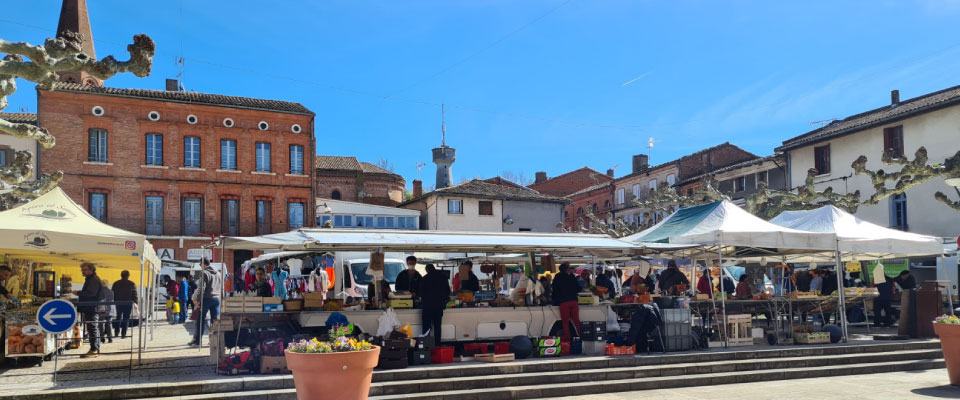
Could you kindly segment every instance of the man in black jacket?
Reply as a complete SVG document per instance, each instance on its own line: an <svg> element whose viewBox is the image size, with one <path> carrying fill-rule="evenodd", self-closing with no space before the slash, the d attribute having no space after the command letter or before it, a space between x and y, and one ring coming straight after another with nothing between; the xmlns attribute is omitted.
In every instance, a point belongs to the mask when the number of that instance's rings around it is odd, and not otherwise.
<svg viewBox="0 0 960 400"><path fill-rule="evenodd" d="M396 278L395 283L395 289L397 292L404 291L409 291L415 298L419 298L419 288L421 279L423 278L420 273L416 270L417 258L414 256L408 256L406 259L407 270L400 272Z"/></svg>
<svg viewBox="0 0 960 400"><path fill-rule="evenodd" d="M675 294L672 290L674 286L682 284L685 285L689 285L689 281L685 274L679 270L675 260L671 259L668 262L668 266L666 270L661 273L660 284L660 291L665 294Z"/></svg>
<svg viewBox="0 0 960 400"><path fill-rule="evenodd" d="M85 277L85 281L81 291L77 292L79 302L81 303L79 310L82 314L87 324L88 337L91 348L87 353L81 356L81 358L94 358L99 355L100 349L99 314L97 311L97 303L103 301L105 295L102 289L102 283L100 278L96 274L96 266L91 263L81 263L81 273Z"/></svg>
<svg viewBox="0 0 960 400"><path fill-rule="evenodd" d="M552 293L555 304L558 304L563 332L563 338L568 341L571 339L570 326L571 318L577 331L580 329L578 298L578 294L580 290L577 280L570 271L570 263L564 262L559 267L559 273L554 277L552 285Z"/></svg>
<svg viewBox="0 0 960 400"><path fill-rule="evenodd" d="M131 312L134 304L138 302L136 287L134 283L129 280L130 273L126 270L121 272L121 279L115 282L112 287L114 295L114 300L120 304L116 304L117 314L114 324L114 336L125 338L127 330L129 326ZM129 302L124 305L123 302Z"/></svg>
<svg viewBox="0 0 960 400"><path fill-rule="evenodd" d="M422 329L424 333L429 330L434 336L436 345L439 345L442 338L441 333L441 326L444 309L450 298L450 287L446 277L435 268L433 264L426 264L427 275L420 282L419 293L421 297L422 319Z"/></svg>

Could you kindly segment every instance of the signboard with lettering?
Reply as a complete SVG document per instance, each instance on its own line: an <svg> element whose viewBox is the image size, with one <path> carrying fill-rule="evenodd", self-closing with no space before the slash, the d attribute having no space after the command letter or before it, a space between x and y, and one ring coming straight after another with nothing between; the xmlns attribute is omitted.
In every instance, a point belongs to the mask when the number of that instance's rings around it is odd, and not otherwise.
<svg viewBox="0 0 960 400"><path fill-rule="evenodd" d="M212 249L205 249L197 248L193 249L187 249L187 261L198 261L202 258L207 258L208 260L212 260L212 256L213 254Z"/></svg>
<svg viewBox="0 0 960 400"><path fill-rule="evenodd" d="M164 260L174 260L175 258L175 254L174 249L170 248L161 248L157 249L157 255L159 259Z"/></svg>

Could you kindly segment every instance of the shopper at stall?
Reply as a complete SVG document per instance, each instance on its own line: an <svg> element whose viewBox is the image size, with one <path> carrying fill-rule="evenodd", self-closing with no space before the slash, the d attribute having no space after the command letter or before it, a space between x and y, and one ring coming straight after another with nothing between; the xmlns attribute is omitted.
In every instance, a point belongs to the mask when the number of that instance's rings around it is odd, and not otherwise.
<svg viewBox="0 0 960 400"><path fill-rule="evenodd" d="M247 290L254 292L257 297L272 297L272 290L269 283L266 279L266 274L263 269L257 268L255 274L255 281L251 284Z"/></svg>
<svg viewBox="0 0 960 400"><path fill-rule="evenodd" d="M468 275L466 280L462 280L459 271L454 279L453 288L454 292L462 290L468 290L477 293L480 289L479 279L472 270L474 264L469 260L465 260L461 265L461 269L468 268Z"/></svg>
<svg viewBox="0 0 960 400"><path fill-rule="evenodd" d="M113 326L114 330L114 336L125 339L133 306L138 300L136 286L129 278L130 272L126 270L121 272L121 279L115 282L112 287L114 298L119 304L116 305L116 319Z"/></svg>
<svg viewBox="0 0 960 400"><path fill-rule="evenodd" d="M211 267L209 260L205 258L200 261L203 268L200 283L197 294L199 298L201 310L197 319L194 340L188 345L193 346L200 344L206 327L206 317L209 312L211 321L218 319L223 279L219 271Z"/></svg>
<svg viewBox="0 0 960 400"><path fill-rule="evenodd" d="M721 273L722 277L721 279L723 292L725 292L728 298L734 296L736 288L736 284L732 276L725 269L721 269Z"/></svg>
<svg viewBox="0 0 960 400"><path fill-rule="evenodd" d="M420 281L419 293L421 297L422 317L422 328L426 334L428 331L433 334L436 344L440 345L441 337L441 327L443 312L447 303L450 299L450 287L446 277L435 268L433 264L426 264L427 275Z"/></svg>
<svg viewBox="0 0 960 400"><path fill-rule="evenodd" d="M613 282L612 278L613 274L612 271L607 271L602 274L599 274L596 280L596 287L603 287L607 289L607 296L611 298L616 297L616 286Z"/></svg>
<svg viewBox="0 0 960 400"><path fill-rule="evenodd" d="M802 270L796 272L791 279L797 291L802 292L809 292L814 270Z"/></svg>
<svg viewBox="0 0 960 400"><path fill-rule="evenodd" d="M685 274L681 271L679 269L675 260L671 259L668 262L667 269L661 273L660 280L660 288L662 293L679 294L675 289L674 291L676 285L689 285L689 281Z"/></svg>
<svg viewBox="0 0 960 400"><path fill-rule="evenodd" d="M94 358L98 356L100 352L100 315L98 312L98 304L104 300L105 296L101 281L96 272L96 266L91 263L81 263L81 273L85 277L85 281L80 291L75 293L78 297L79 304L78 310L84 317L90 345L90 350L85 354L80 358Z"/></svg>
<svg viewBox="0 0 960 400"><path fill-rule="evenodd" d="M740 278L738 283L736 287L735 296L736 298L745 299L749 299L752 295L751 278L748 274L743 274Z"/></svg>
<svg viewBox="0 0 960 400"><path fill-rule="evenodd" d="M112 321L116 316L116 308L114 304L109 304L115 301L115 296L113 291L110 287L108 280L104 279L101 281L104 294L104 302L108 304L99 310L100 316L100 321L101 342L102 344L105 340L111 344L113 342Z"/></svg>
<svg viewBox="0 0 960 400"><path fill-rule="evenodd" d="M187 319L187 306L189 302L190 283L189 283L186 275L182 275L179 277L178 292L178 296L176 301L179 303L179 324L185 324Z"/></svg>
<svg viewBox="0 0 960 400"><path fill-rule="evenodd" d="M894 283L896 283L899 287L901 291L911 290L916 288L916 282L914 278L909 270L904 270L900 272L899 276L893 279Z"/></svg>
<svg viewBox="0 0 960 400"><path fill-rule="evenodd" d="M9 278L12 273L12 269L8 265L0 264L0 296L7 300L12 300L12 297L9 293L5 287L7 279Z"/></svg>
<svg viewBox="0 0 960 400"><path fill-rule="evenodd" d="M821 273L821 284L820 288L821 294L825 296L830 295L834 292L838 290L838 283L836 274L831 270L822 270Z"/></svg>
<svg viewBox="0 0 960 400"><path fill-rule="evenodd" d="M892 325L894 309L891 304L894 289L892 280L887 278L882 282L876 282L875 286L878 291L878 296L874 298L873 305L874 315L873 326L878 327L882 326L886 327Z"/></svg>
<svg viewBox="0 0 960 400"><path fill-rule="evenodd" d="M713 285L709 269L704 268L701 272L701 275L698 281L697 288L697 293L707 294L708 298L712 298L713 289Z"/></svg>
<svg viewBox="0 0 960 400"><path fill-rule="evenodd" d="M559 267L559 272L553 280L552 287L552 292L555 303L559 304L559 309L564 339L569 341L571 338L570 325L571 319L574 324L575 329L580 329L578 298L579 288L576 277L572 274L569 262L564 262Z"/></svg>
<svg viewBox="0 0 960 400"><path fill-rule="evenodd" d="M402 272L396 277L395 286L395 290L399 292L402 291L408 291L412 293L415 299L419 297L418 295L419 287L422 276L416 269L417 259L415 256L408 256L406 259L407 270Z"/></svg>
<svg viewBox="0 0 960 400"><path fill-rule="evenodd" d="M544 275L540 277L539 282L543 289L541 300L544 305L552 304L552 288L551 286L552 280L550 275Z"/></svg>
<svg viewBox="0 0 960 400"><path fill-rule="evenodd" d="M809 291L815 292L819 293L821 291L823 283L823 279L820 275L820 271L814 269L810 271L811 278L809 286Z"/></svg>

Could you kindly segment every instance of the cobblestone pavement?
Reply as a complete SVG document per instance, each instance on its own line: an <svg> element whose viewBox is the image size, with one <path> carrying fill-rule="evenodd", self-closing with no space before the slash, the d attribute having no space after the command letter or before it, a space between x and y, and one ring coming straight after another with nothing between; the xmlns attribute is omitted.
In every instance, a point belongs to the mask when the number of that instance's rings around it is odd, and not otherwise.
<svg viewBox="0 0 960 400"><path fill-rule="evenodd" d="M611 400L648 398L681 400L700 399L726 399L749 400L795 398L805 398L848 400L866 400L960 398L960 387L949 386L946 369L887 373L779 381L693 387L603 394L605 395L575 396L555 398L565 400L592 400L600 397Z"/></svg>
<svg viewBox="0 0 960 400"><path fill-rule="evenodd" d="M148 342L142 356L142 364L137 366L137 329L133 330L135 338L118 339L102 345L100 356L91 360L78 357L89 350L89 345L85 343L81 348L67 351L59 357L57 365L57 387L89 386L94 380L96 385L108 385L152 381L174 381L187 377L198 380L216 377L213 364L209 359L209 348L205 346L201 349L185 346L192 338L192 322L185 325L172 325L162 322L154 327L154 339ZM54 359L39 365L25 363L17 366L7 365L0 367L0 387L7 389L40 389L53 386ZM149 332L145 326L144 334L149 339ZM128 368L133 362L133 369Z"/></svg>

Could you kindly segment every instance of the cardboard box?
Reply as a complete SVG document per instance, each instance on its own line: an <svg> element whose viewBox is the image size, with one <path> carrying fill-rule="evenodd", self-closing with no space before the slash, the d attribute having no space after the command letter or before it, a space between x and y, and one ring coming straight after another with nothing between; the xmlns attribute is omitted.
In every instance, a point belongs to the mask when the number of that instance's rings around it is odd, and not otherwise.
<svg viewBox="0 0 960 400"><path fill-rule="evenodd" d="M260 369L260 374L268 374L291 373L287 368L286 360L284 356L261 356Z"/></svg>
<svg viewBox="0 0 960 400"><path fill-rule="evenodd" d="M304 300L321 300L321 302L324 298L324 294L319 292L310 292L306 293L302 293L304 294L302 296Z"/></svg>
<svg viewBox="0 0 960 400"><path fill-rule="evenodd" d="M262 300L262 304L264 305L275 304L281 304L282 302L281 298L277 297L265 297L261 298L258 298Z"/></svg>
<svg viewBox="0 0 960 400"><path fill-rule="evenodd" d="M307 309L318 309L323 308L324 304L324 300L320 299L304 299L304 302L303 307Z"/></svg>
<svg viewBox="0 0 960 400"><path fill-rule="evenodd" d="M400 309L408 309L413 308L413 299L400 300L402 299L394 299L388 301L390 307Z"/></svg>

